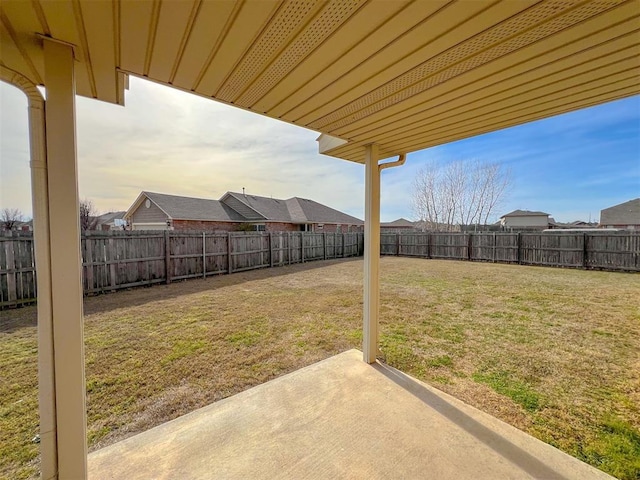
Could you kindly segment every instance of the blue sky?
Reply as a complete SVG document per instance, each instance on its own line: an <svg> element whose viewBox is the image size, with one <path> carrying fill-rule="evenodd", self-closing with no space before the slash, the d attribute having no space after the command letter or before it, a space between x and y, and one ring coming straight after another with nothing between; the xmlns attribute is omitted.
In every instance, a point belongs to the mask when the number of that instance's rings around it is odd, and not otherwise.
<svg viewBox="0 0 640 480"><path fill-rule="evenodd" d="M313 199L363 218L364 171L362 166L317 154L316 133L132 77L125 108L82 98L77 99L79 183L81 197L91 198L100 211L126 209L142 190L218 199L227 190L239 191L244 187L253 194L284 198L299 196ZM511 171L513 184L497 215L516 209L541 210L549 213L559 221L598 219L600 209L640 196L640 95L626 99L409 154L405 166L383 171L381 220L390 221L400 217L413 218L411 207L411 185L416 172L431 160L443 164L454 161L477 160L499 162ZM0 83L0 207L20 208L27 216L31 213L26 101L15 88Z"/></svg>
<svg viewBox="0 0 640 480"><path fill-rule="evenodd" d="M458 159L463 160L476 159L499 162L512 172L513 185L500 210L504 213L516 209L539 210L549 213L559 221L585 220L598 218L601 209L635 198L640 197L640 96L625 99L534 122L418 152L409 156L409 170L417 171L423 162L433 159L445 163ZM412 175L409 171L392 173L396 182L401 174Z"/></svg>

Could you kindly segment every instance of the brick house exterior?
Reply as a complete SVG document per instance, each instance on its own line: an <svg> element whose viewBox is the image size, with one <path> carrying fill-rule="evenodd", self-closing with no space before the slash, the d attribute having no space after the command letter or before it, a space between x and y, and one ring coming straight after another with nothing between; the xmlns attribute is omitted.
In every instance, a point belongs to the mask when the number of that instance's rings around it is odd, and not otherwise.
<svg viewBox="0 0 640 480"><path fill-rule="evenodd" d="M150 192L142 192L124 215L131 230L168 230L225 232L238 231L255 231L278 232L286 231L341 232L363 232L364 221L314 201L297 197L284 200L232 192L228 192L219 200L193 198Z"/></svg>

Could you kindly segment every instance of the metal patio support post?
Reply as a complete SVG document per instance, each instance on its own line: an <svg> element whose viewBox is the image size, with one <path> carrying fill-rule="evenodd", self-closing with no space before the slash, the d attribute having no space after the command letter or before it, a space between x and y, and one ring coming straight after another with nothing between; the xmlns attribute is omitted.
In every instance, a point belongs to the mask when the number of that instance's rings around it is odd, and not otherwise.
<svg viewBox="0 0 640 480"><path fill-rule="evenodd" d="M380 170L378 166L378 145L366 145L365 162L365 231L364 272L363 353L364 361L368 363L375 363L378 350L379 296L380 232Z"/></svg>
<svg viewBox="0 0 640 480"><path fill-rule="evenodd" d="M46 146L48 166L47 198L49 218L50 251L55 254L51 256L51 287L55 389L58 477L62 479L84 479L87 474L87 456L85 392L82 287L76 145L74 59L73 46L49 39L44 39L44 56L46 95Z"/></svg>
<svg viewBox="0 0 640 480"><path fill-rule="evenodd" d="M30 96L29 109L31 165L31 176L35 253L38 300L37 304L38 326L38 384L39 396L41 475L43 479L57 478L57 450L55 388L52 309L51 288L51 258L48 201L48 179L46 149L45 118L45 105L43 97L36 103Z"/></svg>

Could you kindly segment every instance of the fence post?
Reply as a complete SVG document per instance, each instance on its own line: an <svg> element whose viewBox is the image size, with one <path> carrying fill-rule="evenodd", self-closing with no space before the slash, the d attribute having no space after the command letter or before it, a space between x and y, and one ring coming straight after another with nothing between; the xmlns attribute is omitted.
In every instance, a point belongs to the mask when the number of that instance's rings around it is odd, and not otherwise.
<svg viewBox="0 0 640 480"><path fill-rule="evenodd" d="M109 238L108 242L111 260L109 264L109 268L111 280L110 282L112 289L116 290L117 284L117 280L116 263L117 259L116 250L114 247L114 238Z"/></svg>
<svg viewBox="0 0 640 480"><path fill-rule="evenodd" d="M347 256L346 253L346 234L343 233L342 236L342 253L343 253L342 257L344 258Z"/></svg>
<svg viewBox="0 0 640 480"><path fill-rule="evenodd" d="M231 274L233 270L232 265L232 235L230 231L227 236L227 247L228 267L228 274Z"/></svg>
<svg viewBox="0 0 640 480"><path fill-rule="evenodd" d="M398 232L396 232L396 256L399 256L400 254L400 233Z"/></svg>
<svg viewBox="0 0 640 480"><path fill-rule="evenodd" d="M166 283L169 284L171 283L171 270L170 247L170 234L169 230L164 230L165 253L165 269Z"/></svg>
<svg viewBox="0 0 640 480"><path fill-rule="evenodd" d="M583 233L583 268L587 270L588 265L587 260L588 253L587 242L587 233Z"/></svg>
<svg viewBox="0 0 640 480"><path fill-rule="evenodd" d="M493 232L493 249L492 262L495 263L496 261L496 232Z"/></svg>
<svg viewBox="0 0 640 480"><path fill-rule="evenodd" d="M301 252L301 263L304 263L304 232L301 232L300 234Z"/></svg>
<svg viewBox="0 0 640 480"><path fill-rule="evenodd" d="M6 279L7 281L8 297L9 302L15 302L17 299L17 287L15 267L15 252L17 241L10 240L12 241L3 242L5 247L7 276Z"/></svg>
<svg viewBox="0 0 640 480"><path fill-rule="evenodd" d="M467 252L467 260L470 261L472 260L472 251L473 235L472 233L468 233Z"/></svg>
<svg viewBox="0 0 640 480"><path fill-rule="evenodd" d="M83 268L85 276L86 282L86 289L91 291L94 287L94 278L93 255L93 243L90 237L86 233L83 235L81 235L81 246L83 241L85 248L82 250L85 252L85 256Z"/></svg>
<svg viewBox="0 0 640 480"><path fill-rule="evenodd" d="M522 239L521 232L517 232L517 261L520 266L522 263L522 251L521 253L522 245Z"/></svg>
<svg viewBox="0 0 640 480"><path fill-rule="evenodd" d="M290 266L291 262L291 232L287 232L287 255L288 263Z"/></svg>
<svg viewBox="0 0 640 480"><path fill-rule="evenodd" d="M326 260L327 258L327 247L326 236L326 232L323 232L323 259Z"/></svg>
<svg viewBox="0 0 640 480"><path fill-rule="evenodd" d="M433 235L430 233L428 233L427 236L427 258L430 259L432 258L432 253Z"/></svg>
<svg viewBox="0 0 640 480"><path fill-rule="evenodd" d="M206 278L206 234L203 230L202 237L202 243L203 241L202 249L203 269L203 278Z"/></svg>
<svg viewBox="0 0 640 480"><path fill-rule="evenodd" d="M270 267L272 268L274 267L273 250L273 237L272 232L269 232L268 241L269 245L269 249Z"/></svg>

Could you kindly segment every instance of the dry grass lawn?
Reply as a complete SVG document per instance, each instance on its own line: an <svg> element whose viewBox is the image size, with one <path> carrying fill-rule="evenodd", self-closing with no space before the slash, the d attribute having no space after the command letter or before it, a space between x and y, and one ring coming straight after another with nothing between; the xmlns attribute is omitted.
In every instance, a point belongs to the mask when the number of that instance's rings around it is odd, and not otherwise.
<svg viewBox="0 0 640 480"><path fill-rule="evenodd" d="M622 479L640 479L640 275L533 267L386 257L382 259L381 357L388 363L522 429L543 440ZM320 262L237 274L86 298L85 305L87 396L90 449L99 448L164 422L202 406L350 348L361 346L362 260ZM29 478L37 474L37 445L31 441L37 433L36 307L0 312L0 478Z"/></svg>

